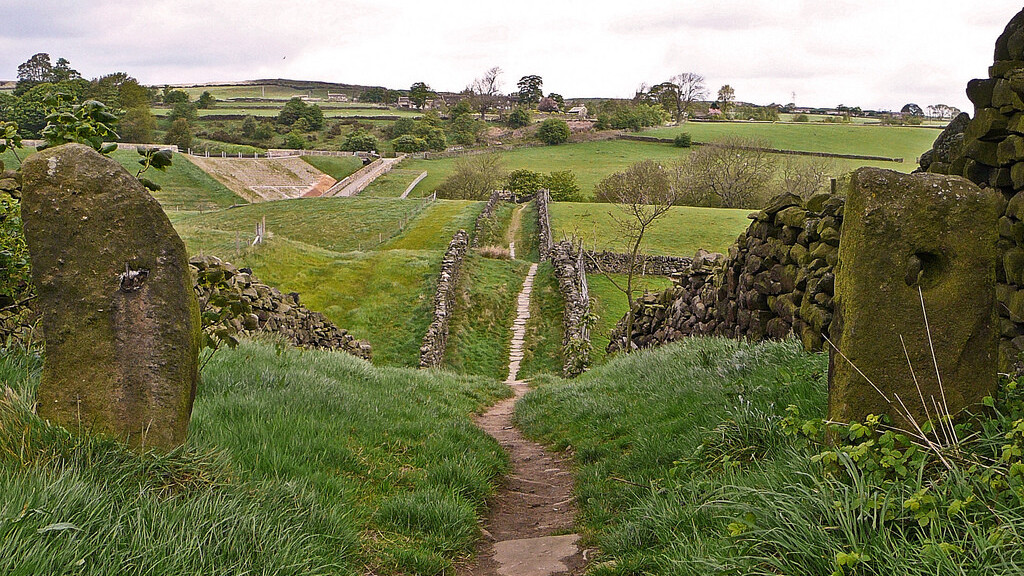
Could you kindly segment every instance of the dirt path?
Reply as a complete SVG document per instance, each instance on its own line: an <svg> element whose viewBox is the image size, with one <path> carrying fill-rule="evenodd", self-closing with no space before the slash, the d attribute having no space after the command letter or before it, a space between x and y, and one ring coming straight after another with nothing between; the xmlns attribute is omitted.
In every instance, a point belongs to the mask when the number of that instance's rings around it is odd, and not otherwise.
<svg viewBox="0 0 1024 576"><path fill-rule="evenodd" d="M530 300L537 265L532 263L518 299L510 351L508 385L514 390L514 397L498 403L477 419L477 424L500 443L510 456L512 467L507 483L497 496L474 562L459 568L459 576L549 576L557 574L577 575L583 572L584 560L578 545L579 535L572 533L576 511L573 495L573 479L568 462L559 455L547 451L540 445L526 439L511 423L515 402L529 390L526 382L517 379L523 352L526 323L530 314Z"/></svg>

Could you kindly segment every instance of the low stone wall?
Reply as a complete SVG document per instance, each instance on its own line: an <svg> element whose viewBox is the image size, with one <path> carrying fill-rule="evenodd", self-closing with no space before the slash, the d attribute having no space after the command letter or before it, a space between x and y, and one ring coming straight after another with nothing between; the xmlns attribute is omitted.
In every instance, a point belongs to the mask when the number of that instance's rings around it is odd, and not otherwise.
<svg viewBox="0 0 1024 576"><path fill-rule="evenodd" d="M544 261L549 259L553 243L549 212L550 195L547 190L539 190L535 196L537 204L539 237L538 246L540 260Z"/></svg>
<svg viewBox="0 0 1024 576"><path fill-rule="evenodd" d="M563 340L563 374L567 377L574 377L588 369L590 364L589 303L589 290L586 275L585 255L582 250L573 245L570 241L562 241L552 247L550 255L555 274L564 303L563 320L564 335Z"/></svg>
<svg viewBox="0 0 1024 576"><path fill-rule="evenodd" d="M504 202L512 202L516 200L511 192L503 190L494 190L484 208L476 219L472 236L472 247L479 247L479 238L486 223L494 214L499 203Z"/></svg>
<svg viewBox="0 0 1024 576"><path fill-rule="evenodd" d="M674 277L686 274L689 271L692 259L685 257L662 256L656 255L638 255L637 262L637 272L641 274ZM629 272L630 254L605 251L598 252L587 250L585 262L587 273L613 273L624 274Z"/></svg>
<svg viewBox="0 0 1024 576"><path fill-rule="evenodd" d="M450 242L442 261L434 298L434 306L433 319L426 332L420 351L420 368L436 367L440 365L445 353L451 315L453 310L459 276L463 260L469 244L469 236L465 230L458 230Z"/></svg>
<svg viewBox="0 0 1024 576"><path fill-rule="evenodd" d="M768 208L751 215L754 221L731 248L727 256L698 252L687 271L671 289L639 298L633 309L634 321L631 348L640 348L657 345L691 335L712 335L759 340L797 335L807 350L822 350L823 336L829 336L833 316L834 268L838 259L839 231L841 227L844 203L841 197L819 194L804 202L794 195L786 194L775 199ZM627 347L624 318L613 331L608 351L613 352Z"/></svg>
<svg viewBox="0 0 1024 576"><path fill-rule="evenodd" d="M209 317L211 313L221 317L213 326L204 323L204 329L211 333L219 328L227 328L241 336L252 336L262 333L278 333L297 347L341 350L367 360L371 360L372 352L369 342L356 339L345 330L338 327L320 312L311 311L300 305L298 293L283 294L275 288L262 284L248 268L238 268L211 255L191 258L190 263L196 283L195 288L204 317Z"/></svg>

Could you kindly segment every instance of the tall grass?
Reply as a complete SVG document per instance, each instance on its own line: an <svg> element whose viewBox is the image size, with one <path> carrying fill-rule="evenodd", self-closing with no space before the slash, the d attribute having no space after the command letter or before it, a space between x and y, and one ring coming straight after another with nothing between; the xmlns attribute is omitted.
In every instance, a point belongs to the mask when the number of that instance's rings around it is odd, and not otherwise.
<svg viewBox="0 0 1024 576"><path fill-rule="evenodd" d="M797 413L819 418L824 415L826 356L805 354L794 341L752 345L710 338L693 338L669 346L620 357L571 382L548 377L517 406L516 418L529 434L561 448L572 446L579 471L577 490L584 526L603 554L590 573L600 575L795 574L852 575L1020 574L1024 514L1017 468L1024 427L1024 400L1018 390L1015 398L996 400L993 415L974 422L972 438L957 449L958 464L946 469L937 458L913 458L899 443L890 448L882 436L866 436L838 450L808 443L784 432L785 406L794 405ZM898 468L903 461L916 462L905 472Z"/></svg>
<svg viewBox="0 0 1024 576"><path fill-rule="evenodd" d="M341 353L304 352L264 343L245 342L236 350L218 352L204 370L187 445L168 454L135 455L114 441L73 435L39 420L30 410L40 365L39 357L9 352L0 357L0 380L7 389L0 403L0 494L0 574L29 574L438 574L451 569L453 560L470 552L484 506L506 461L500 447L473 425L467 415L508 392L496 382L443 373L377 368Z"/></svg>

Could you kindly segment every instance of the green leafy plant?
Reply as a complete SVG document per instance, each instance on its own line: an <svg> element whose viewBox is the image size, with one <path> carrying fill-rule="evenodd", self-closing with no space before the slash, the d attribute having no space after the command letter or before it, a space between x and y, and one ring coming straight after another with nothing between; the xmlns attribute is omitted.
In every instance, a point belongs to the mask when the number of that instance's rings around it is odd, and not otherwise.
<svg viewBox="0 0 1024 576"><path fill-rule="evenodd" d="M17 153L17 149L22 148L22 138L19 133L17 123L10 121L0 122L0 154L9 150L13 154L20 164L21 160Z"/></svg>
<svg viewBox="0 0 1024 576"><path fill-rule="evenodd" d="M73 104L73 97L67 94L58 92L50 95L43 102L48 107L47 124L40 133L45 142L36 149L41 150L67 143L75 142L88 145L102 154L108 154L117 149L116 143L104 144L104 139L116 140L118 136L114 129L118 118L109 111L103 103L93 100L87 100L79 104Z"/></svg>
<svg viewBox="0 0 1024 576"><path fill-rule="evenodd" d="M173 152L168 149L163 149L152 147L140 147L136 150L141 157L137 162L142 166L135 176L146 188L152 191L159 191L162 187L142 175L151 168L164 171L172 165L172 160Z"/></svg>

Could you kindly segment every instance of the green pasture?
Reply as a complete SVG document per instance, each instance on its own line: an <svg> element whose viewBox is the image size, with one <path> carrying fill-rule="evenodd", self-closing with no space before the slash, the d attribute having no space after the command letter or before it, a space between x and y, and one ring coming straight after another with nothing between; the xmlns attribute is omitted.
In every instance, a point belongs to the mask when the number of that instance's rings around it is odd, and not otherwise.
<svg viewBox="0 0 1024 576"><path fill-rule="evenodd" d="M403 168L397 168L379 177L360 194L366 196L389 197L400 197L408 187L422 172L422 170L414 170ZM410 194L411 197L422 197L423 195L417 193L422 181ZM401 165L405 165L408 161L404 161Z"/></svg>
<svg viewBox="0 0 1024 576"><path fill-rule="evenodd" d="M436 201L427 205L423 201L360 197L350 198L302 199L254 204L202 214L169 214L191 253L212 255L252 269L259 279L285 292L300 292L303 305L326 314L334 323L372 344L375 365L418 366L420 345L432 312L432 298L440 261L451 237L458 228L470 228L483 204L476 202ZM268 239L264 244L250 248L254 227L266 216Z"/></svg>
<svg viewBox="0 0 1024 576"><path fill-rule="evenodd" d="M778 149L878 156L905 159L902 166L893 164L889 167L903 171L910 171L921 154L931 148L940 131L932 128L850 124L799 123L781 122L769 123L761 122L688 122L680 126L666 127L645 131L642 135L670 138L687 131L695 141L706 142L728 137L737 137L763 139Z"/></svg>
<svg viewBox="0 0 1024 576"><path fill-rule="evenodd" d="M399 109L364 109L322 106L325 119L338 118L359 117L394 116L416 118L422 115L419 111ZM284 104L282 101L281 107L273 108L262 106L216 106L212 108L196 110L201 121L204 117L227 115L249 115L262 118L277 117ZM159 117L164 117L169 115L173 109L163 106L151 108L152 115ZM311 104L322 104L315 102Z"/></svg>
<svg viewBox="0 0 1024 576"><path fill-rule="evenodd" d="M508 464L500 446L472 423L470 416L510 391L490 379L395 368L378 368L341 352L298 350L272 343L244 341L236 350L219 350L203 369L186 445L177 451L139 455L113 440L70 433L35 416L33 406L42 360L17 349L0 353L0 378L8 392L0 397L0 500L0 574L87 574L99 576L134 574L261 574L317 576L372 573L383 575L452 573L456 562L472 553L486 506Z"/></svg>
<svg viewBox="0 0 1024 576"><path fill-rule="evenodd" d="M648 254L690 257L700 248L711 251L724 252L750 224L749 210L726 209L680 206L673 206L667 214L655 222L645 235L641 251ZM556 202L551 204L549 209L553 237L556 241L573 236L582 239L586 248L598 250L625 251L627 246L612 216L623 214L615 205L599 203L570 203Z"/></svg>
<svg viewBox="0 0 1024 576"><path fill-rule="evenodd" d="M591 312L597 316L597 320L591 331L592 353L591 351L592 364L597 365L605 359L607 347L610 341L610 335L615 326L628 312L628 302L624 292L617 288L613 280L624 288L626 284L626 276L621 274L613 274L609 276L596 272L587 274L588 285L591 302ZM672 283L669 278L661 276L635 276L634 281L634 291L633 298L637 299L647 291L660 291L670 287Z"/></svg>

